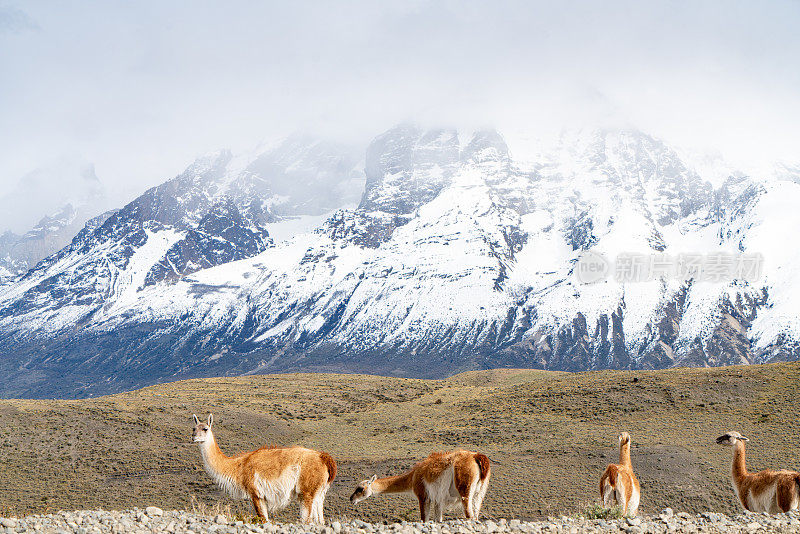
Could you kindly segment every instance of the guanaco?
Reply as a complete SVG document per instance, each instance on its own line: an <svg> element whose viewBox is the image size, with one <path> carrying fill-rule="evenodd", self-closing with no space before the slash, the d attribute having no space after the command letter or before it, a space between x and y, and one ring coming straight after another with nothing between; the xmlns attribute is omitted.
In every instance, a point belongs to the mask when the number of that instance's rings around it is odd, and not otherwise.
<svg viewBox="0 0 800 534"><path fill-rule="evenodd" d="M218 485L234 498L251 500L257 514L264 520L268 520L268 513L285 508L294 498L300 502L300 518L303 523L312 522L324 524L323 505L326 494L336 475L336 463L330 454L300 447L280 448L263 447L254 451L241 453L231 457L226 456L217 445L212 429L213 415L209 414L207 421L203 423L194 415L193 441L198 443L205 469Z"/></svg>
<svg viewBox="0 0 800 534"><path fill-rule="evenodd" d="M609 507L613 499L622 509L623 516L636 516L640 499L640 486L637 478L633 472L630 453L630 436L627 432L623 432L618 436L619 446L619 464L609 464L605 470L600 480L600 496L604 506Z"/></svg>
<svg viewBox="0 0 800 534"><path fill-rule="evenodd" d="M717 438L716 443L733 447L733 458L731 472L731 481L735 493L745 510L756 512L765 512L773 514L795 510L800 506L800 473L788 470L775 471L771 470L765 470L755 473L747 473L745 457L745 442L750 440L737 432L731 431Z"/></svg>
<svg viewBox="0 0 800 534"><path fill-rule="evenodd" d="M490 462L486 455L461 449L448 452L436 452L416 464L405 474L380 478L375 475L359 483L350 498L352 503L356 504L373 495L384 493L412 493L417 497L422 521L433 520L442 521L445 510L461 503L466 518L478 520L491 473Z"/></svg>

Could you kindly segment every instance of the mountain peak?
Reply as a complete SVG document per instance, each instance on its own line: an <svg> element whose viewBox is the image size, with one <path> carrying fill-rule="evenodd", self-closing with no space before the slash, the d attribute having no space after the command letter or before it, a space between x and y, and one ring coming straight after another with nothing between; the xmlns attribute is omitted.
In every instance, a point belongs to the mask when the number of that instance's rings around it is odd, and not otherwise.
<svg viewBox="0 0 800 534"><path fill-rule="evenodd" d="M360 208L369 211L380 211L398 214L408 214L436 196L449 181L453 168L459 161L459 144L457 135L454 131L441 129L423 130L416 125L402 124L375 138L367 148L365 169L366 185Z"/></svg>
<svg viewBox="0 0 800 534"><path fill-rule="evenodd" d="M478 163L488 161L509 161L509 150L505 140L498 131L492 129L490 130L483 130L475 132L461 154L461 159L467 161L472 161Z"/></svg>

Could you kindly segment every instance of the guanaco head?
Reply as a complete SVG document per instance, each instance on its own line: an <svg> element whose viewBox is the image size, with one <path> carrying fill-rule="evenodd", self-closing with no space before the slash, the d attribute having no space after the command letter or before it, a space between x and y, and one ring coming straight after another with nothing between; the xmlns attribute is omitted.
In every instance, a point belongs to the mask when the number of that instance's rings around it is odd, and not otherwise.
<svg viewBox="0 0 800 534"><path fill-rule="evenodd" d="M205 442L211 432L211 428L213 421L213 414L209 414L207 421L204 423L200 422L197 416L193 414L194 425L192 438L194 442L201 443Z"/></svg>
<svg viewBox="0 0 800 534"><path fill-rule="evenodd" d="M725 445L729 445L731 446L735 445L737 441L741 441L745 442L750 440L739 433L735 431L731 431L717 438L716 441L717 444Z"/></svg>
<svg viewBox="0 0 800 534"><path fill-rule="evenodd" d="M373 475L370 479L364 480L359 483L350 498L352 504L356 504L371 496L372 494L372 484L377 480L377 475Z"/></svg>
<svg viewBox="0 0 800 534"><path fill-rule="evenodd" d="M619 436L618 438L620 445L630 444L630 435L626 432L622 432Z"/></svg>

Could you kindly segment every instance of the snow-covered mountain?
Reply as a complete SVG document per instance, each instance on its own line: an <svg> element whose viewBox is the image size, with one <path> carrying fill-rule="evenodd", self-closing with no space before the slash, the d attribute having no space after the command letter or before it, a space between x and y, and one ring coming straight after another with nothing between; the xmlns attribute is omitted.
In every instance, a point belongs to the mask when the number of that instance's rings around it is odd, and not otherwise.
<svg viewBox="0 0 800 534"><path fill-rule="evenodd" d="M105 209L107 200L104 188L94 171L94 166L86 164L77 165L73 162L61 162L65 168L60 172L54 169L35 171L22 178L15 188L0 197L0 284L24 273L43 259L65 247L89 219ZM19 227L25 228L18 234L13 229Z"/></svg>
<svg viewBox="0 0 800 534"><path fill-rule="evenodd" d="M240 157L223 151L197 161L179 176L151 190L122 209L91 221L66 248L46 259L20 279L0 287L0 389L4 395L85 396L183 377L301 370L369 372L409 376L442 376L469 369L508 366L571 370L765 362L800 358L799 282L800 254L784 236L800 226L800 178L790 165L764 177L733 173L717 187L667 144L637 131L592 131L567 133L551 146L490 131L467 133L399 125L373 140L363 158L344 147L295 137L262 152ZM659 276L647 281L580 284L574 273L576 262L588 251L611 258L624 254L759 253L764 257L763 275L756 281L705 281ZM322 222L315 231L273 239L268 228L301 217ZM361 194L359 206L324 213L350 204L355 191Z"/></svg>

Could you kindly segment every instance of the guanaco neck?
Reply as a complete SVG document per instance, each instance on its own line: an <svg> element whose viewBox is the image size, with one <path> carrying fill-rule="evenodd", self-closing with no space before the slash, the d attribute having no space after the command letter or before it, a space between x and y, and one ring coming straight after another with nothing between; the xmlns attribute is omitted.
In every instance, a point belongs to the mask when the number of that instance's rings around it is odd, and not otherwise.
<svg viewBox="0 0 800 534"><path fill-rule="evenodd" d="M412 490L412 483L413 471L411 471L402 475L393 476L376 479L372 484L371 487L373 494L386 493L397 493L408 492Z"/></svg>
<svg viewBox="0 0 800 534"><path fill-rule="evenodd" d="M211 476L224 472L231 462L231 459L226 456L217 444L214 437L213 432L209 431L207 439L203 442L199 443L199 446L205 469Z"/></svg>
<svg viewBox="0 0 800 534"><path fill-rule="evenodd" d="M619 463L624 466L632 468L631 458L630 451L630 440L620 444Z"/></svg>
<svg viewBox="0 0 800 534"><path fill-rule="evenodd" d="M732 478L734 482L738 484L740 481L748 475L746 467L745 454L745 446L744 442L740 440L735 440L732 465Z"/></svg>
<svg viewBox="0 0 800 534"><path fill-rule="evenodd" d="M203 442L199 443L205 470L214 480L219 485L230 495L235 498L247 498L247 482L242 478L243 474L239 468L240 462L242 457L238 456L233 458L228 457L224 454L216 443L213 433L209 431L207 439Z"/></svg>

